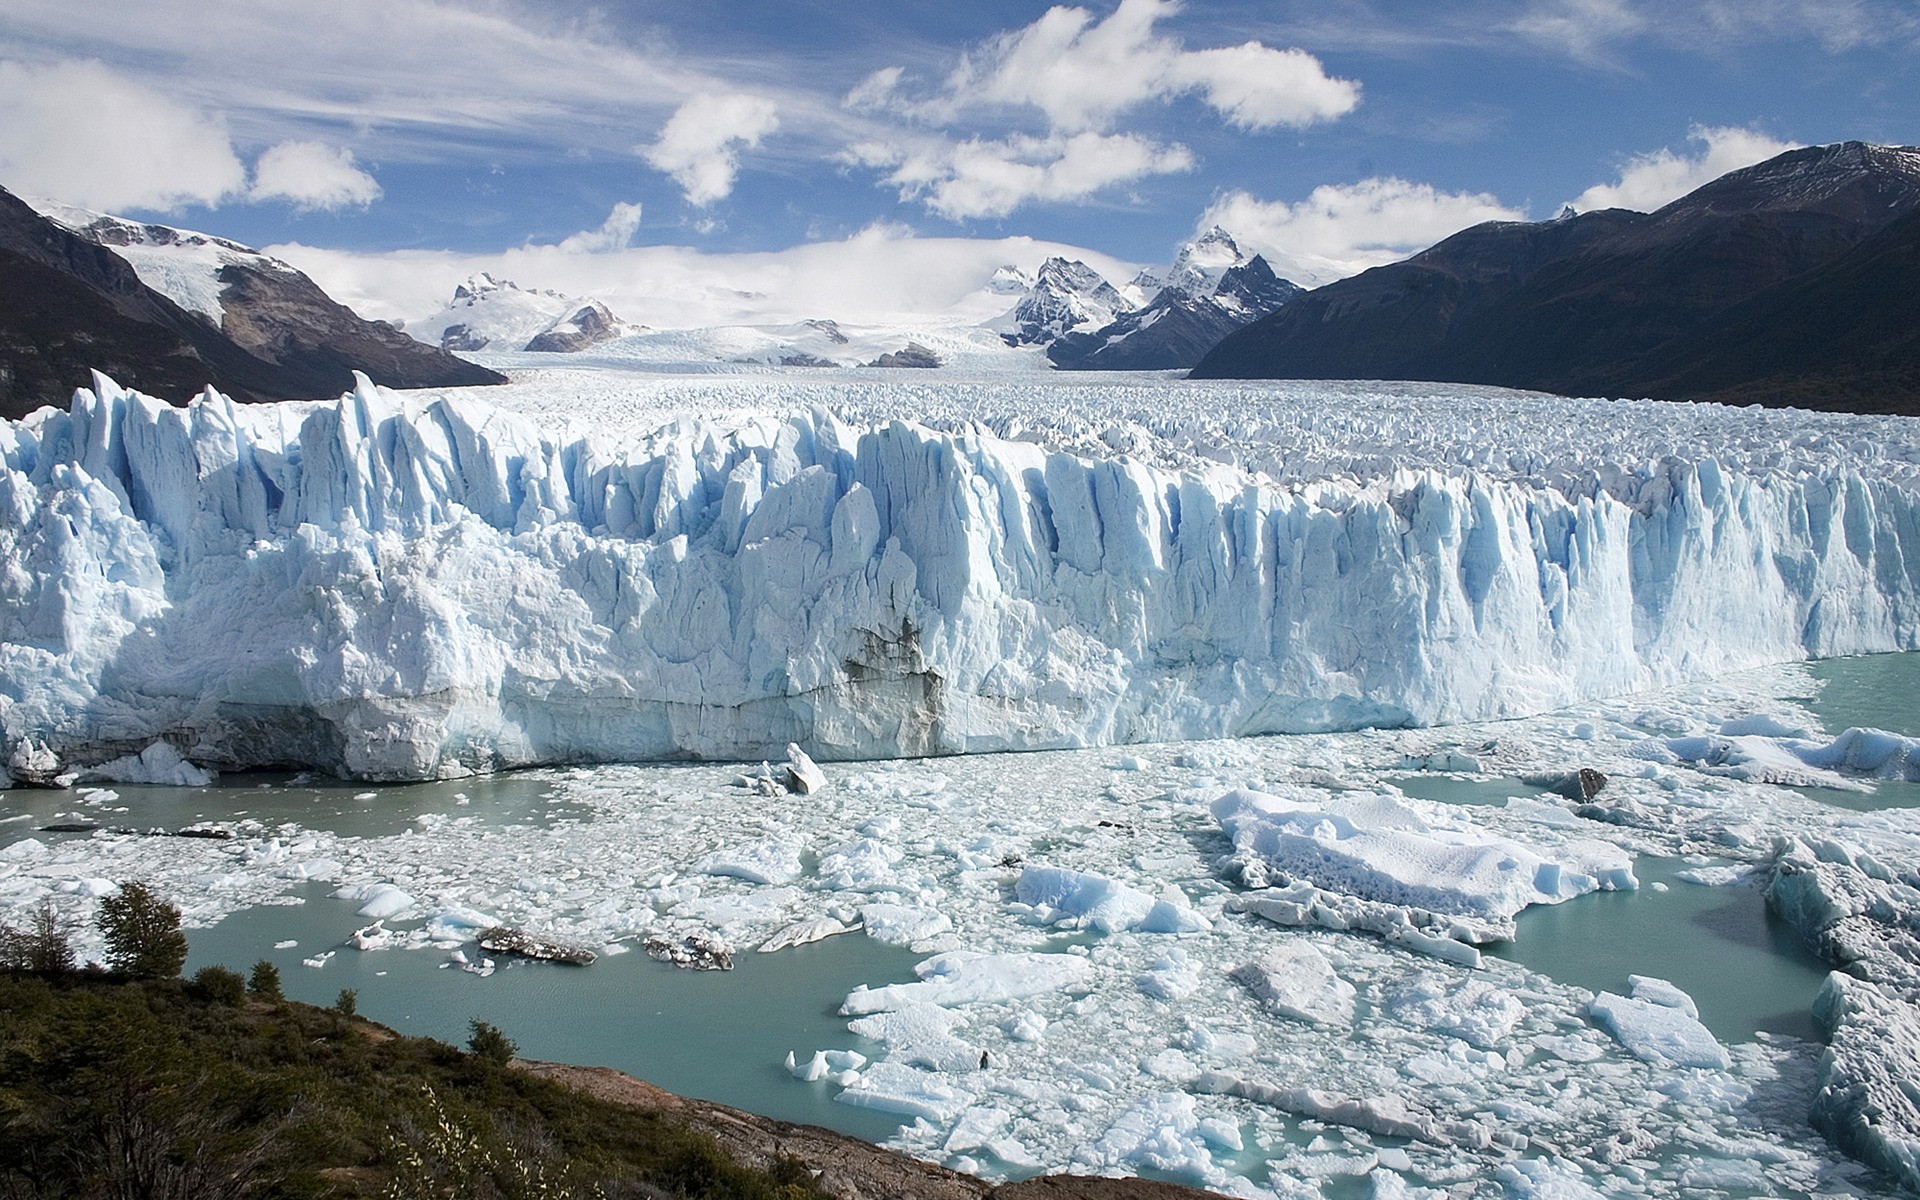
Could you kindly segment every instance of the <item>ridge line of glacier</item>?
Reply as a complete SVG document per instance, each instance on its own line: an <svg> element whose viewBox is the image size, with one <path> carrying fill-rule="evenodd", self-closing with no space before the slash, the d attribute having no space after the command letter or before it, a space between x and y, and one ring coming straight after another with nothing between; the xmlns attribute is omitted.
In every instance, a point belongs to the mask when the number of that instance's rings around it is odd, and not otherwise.
<svg viewBox="0 0 1920 1200"><path fill-rule="evenodd" d="M684 420L641 437L564 437L466 398L423 401L365 383L333 403L241 406L211 391L177 409L99 377L70 404L0 428L0 722L8 747L45 742L68 762L101 762L164 738L193 760L223 767L297 765L357 778L416 779L554 762L778 756L791 741L820 759L907 756L1438 723L1531 715L1587 700L1786 660L1920 647L1920 495L1841 465L1747 473L1702 454L1584 491L1464 472L1402 469L1379 481L1302 480L1283 488L1228 471L1181 473L1124 456L1090 459L977 431L944 434L904 421L850 427L825 411L727 426Z"/></svg>

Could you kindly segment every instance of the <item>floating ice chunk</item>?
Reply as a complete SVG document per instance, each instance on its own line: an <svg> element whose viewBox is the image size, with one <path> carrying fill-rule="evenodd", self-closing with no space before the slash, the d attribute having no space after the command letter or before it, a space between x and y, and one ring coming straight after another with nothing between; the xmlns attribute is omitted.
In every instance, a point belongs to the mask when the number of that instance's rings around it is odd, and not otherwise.
<svg viewBox="0 0 1920 1200"><path fill-rule="evenodd" d="M1525 1013L1525 1006L1510 992L1482 979L1469 979L1451 983L1434 973L1422 973L1389 992L1385 1006L1394 1018L1412 1026L1451 1035L1482 1049L1490 1048L1508 1037Z"/></svg>
<svg viewBox="0 0 1920 1200"><path fill-rule="evenodd" d="M1176 947L1162 953L1152 967L1138 976L1136 982L1141 992L1159 999L1171 1002L1180 1000L1197 988L1201 980L1202 969L1199 963L1191 959L1185 951Z"/></svg>
<svg viewBox="0 0 1920 1200"><path fill-rule="evenodd" d="M919 1004L956 1005L1001 1001L1069 988L1087 981L1094 971L1086 959L1072 955L1036 953L986 954L957 951L935 956L915 966L919 981L870 989L863 984L848 994L840 1010L843 1015L854 1016L895 1010Z"/></svg>
<svg viewBox="0 0 1920 1200"><path fill-rule="evenodd" d="M37 839L29 837L20 840L0 849L0 859L15 862L25 862L45 857L50 853L46 844Z"/></svg>
<svg viewBox="0 0 1920 1200"><path fill-rule="evenodd" d="M1629 975L1630 997L1677 1010L1689 1017L1697 1019L1699 1015L1696 1004L1686 992L1667 980L1643 975Z"/></svg>
<svg viewBox="0 0 1920 1200"><path fill-rule="evenodd" d="M1592 1016L1635 1056L1653 1064L1725 1069L1732 1062L1727 1052L1701 1022L1680 1009L1643 999L1630 998L1602 992L1588 1005Z"/></svg>
<svg viewBox="0 0 1920 1200"><path fill-rule="evenodd" d="M910 1116L942 1123L950 1120L973 1105L974 1094L949 1085L941 1076L897 1063L879 1062L862 1071L858 1079L834 1097L840 1103Z"/></svg>
<svg viewBox="0 0 1920 1200"><path fill-rule="evenodd" d="M1012 1119L1012 1113L1003 1109L982 1106L968 1110L953 1127L942 1146L949 1155L988 1147Z"/></svg>
<svg viewBox="0 0 1920 1200"><path fill-rule="evenodd" d="M462 942L473 939L482 931L503 925L496 915L462 905L449 905L430 913L424 930L428 940L435 942Z"/></svg>
<svg viewBox="0 0 1920 1200"><path fill-rule="evenodd" d="M338 951L328 950L303 959L301 964L307 967L316 969L323 968L329 960L335 956Z"/></svg>
<svg viewBox="0 0 1920 1200"><path fill-rule="evenodd" d="M1493 1145L1494 1132L1477 1121L1443 1121L1413 1110L1404 1099L1391 1095L1357 1099L1306 1087L1282 1087L1245 1079L1229 1072L1207 1072L1189 1084L1190 1090L1201 1093L1236 1096L1298 1115L1386 1136L1410 1138L1439 1145L1454 1145L1481 1150Z"/></svg>
<svg viewBox="0 0 1920 1200"><path fill-rule="evenodd" d="M860 911L861 921L867 936L886 944L908 947L950 931L953 923L946 915L930 908L886 903L874 903L863 906Z"/></svg>
<svg viewBox="0 0 1920 1200"><path fill-rule="evenodd" d="M185 787L209 787L216 778L215 773L188 762L171 743L157 739L137 755L125 756L76 772L77 780Z"/></svg>
<svg viewBox="0 0 1920 1200"><path fill-rule="evenodd" d="M344 872L344 866L336 860L320 858L284 865L277 873L281 878L303 880L327 881L339 878Z"/></svg>
<svg viewBox="0 0 1920 1200"><path fill-rule="evenodd" d="M1356 989L1336 974L1329 962L1311 943L1296 935L1269 949L1261 958L1238 967L1232 973L1232 978L1247 988L1271 1012L1311 1023L1338 1027L1351 1023Z"/></svg>
<svg viewBox="0 0 1920 1200"><path fill-rule="evenodd" d="M1135 928L1144 933L1180 934L1211 931L1212 923L1204 914L1194 909L1186 894L1177 885L1168 884L1144 918L1139 921Z"/></svg>
<svg viewBox="0 0 1920 1200"><path fill-rule="evenodd" d="M1811 1120L1815 1127L1850 1154L1900 1180L1909 1191L1920 1192L1920 1098L1915 1095L1912 1064L1920 1059L1920 1009L1911 993L1903 998L1895 988L1855 978L1837 971L1830 974L1814 1004L1814 1017L1830 1034L1828 1051L1821 1058Z"/></svg>
<svg viewBox="0 0 1920 1200"><path fill-rule="evenodd" d="M338 890L333 894L338 898L362 902L356 915L375 920L381 920L399 915L415 903L414 896L398 887L387 883L349 885Z"/></svg>
<svg viewBox="0 0 1920 1200"><path fill-rule="evenodd" d="M787 884L802 872L801 856L804 846L798 839L775 837L743 845L713 851L696 862L691 869L694 873L738 878L760 884Z"/></svg>
<svg viewBox="0 0 1920 1200"><path fill-rule="evenodd" d="M1123 755L1113 763L1112 770L1124 772L1142 772L1151 769L1151 762L1142 756L1134 755Z"/></svg>
<svg viewBox="0 0 1920 1200"><path fill-rule="evenodd" d="M981 1068L984 1051L979 1047L952 1036L952 1031L968 1023L964 1015L936 1005L923 1004L868 1016L849 1022L848 1029L857 1035L884 1043L887 1047L886 1060L951 1073L970 1072Z"/></svg>
<svg viewBox="0 0 1920 1200"><path fill-rule="evenodd" d="M1011 1041L1027 1043L1035 1043L1044 1039L1049 1023L1038 1014L1028 1011L1023 1011L1002 1022L1001 1027Z"/></svg>
<svg viewBox="0 0 1920 1200"><path fill-rule="evenodd" d="M820 887L836 891L881 892L909 890L896 876L894 869L904 858L903 851L872 836L864 836L833 849L821 857L816 873Z"/></svg>
<svg viewBox="0 0 1920 1200"><path fill-rule="evenodd" d="M830 917L820 917L797 921L776 932L758 947L759 952L768 953L815 942L852 931L855 927Z"/></svg>
<svg viewBox="0 0 1920 1200"><path fill-rule="evenodd" d="M273 948L277 950L289 949L297 947L299 943L296 939L284 939L275 942Z"/></svg>
<svg viewBox="0 0 1920 1200"><path fill-rule="evenodd" d="M1441 916L1430 912L1328 892L1302 881L1283 888L1269 888L1232 898L1227 905L1231 911L1244 912L1286 927L1315 927L1344 932L1372 932L1410 950L1472 968L1481 967L1481 954L1470 942L1485 942L1513 936L1512 919L1487 920Z"/></svg>
<svg viewBox="0 0 1920 1200"><path fill-rule="evenodd" d="M1331 796L1316 792L1293 798L1236 789L1215 799L1211 809L1244 861L1328 891L1384 903L1481 918L1509 919L1530 904L1555 903L1598 889L1635 888L1630 856L1616 847L1596 842L1571 842L1549 850L1521 844L1474 827L1435 827L1397 798L1368 792Z"/></svg>
<svg viewBox="0 0 1920 1200"><path fill-rule="evenodd" d="M824 789L827 782L824 774L808 755L803 752L797 744L789 743L787 750L788 759L784 767L784 782L787 789L794 794L805 795L816 793Z"/></svg>
<svg viewBox="0 0 1920 1200"><path fill-rule="evenodd" d="M1579 1166L1564 1159L1535 1159L1518 1160L1498 1167L1494 1174L1510 1196L1518 1200L1606 1200L1606 1195L1587 1182Z"/></svg>
<svg viewBox="0 0 1920 1200"><path fill-rule="evenodd" d="M1396 1171L1411 1170L1411 1161L1404 1151L1395 1148L1379 1151L1378 1158L1381 1168L1370 1173L1369 1180L1371 1187L1370 1200L1446 1200L1449 1194L1447 1190L1411 1185ZM1405 1162L1405 1166L1396 1166L1389 1162L1389 1156L1394 1156L1395 1162Z"/></svg>
<svg viewBox="0 0 1920 1200"><path fill-rule="evenodd" d="M855 1051L824 1050L817 1051L804 1063L798 1062L795 1054L791 1052L786 1056L785 1067L793 1077L806 1083L827 1079L844 1087L856 1081L858 1071L867 1064L869 1059Z"/></svg>
<svg viewBox="0 0 1920 1200"><path fill-rule="evenodd" d="M1033 907L1036 915L1045 923L1084 926L1111 933L1136 927L1156 908L1156 902L1144 893L1099 875L1060 868L1031 866L1024 869L1015 888L1018 900Z"/></svg>
<svg viewBox="0 0 1920 1200"><path fill-rule="evenodd" d="M1093 1171L1153 1169L1202 1183L1211 1183L1223 1175L1214 1162L1208 1137L1201 1135L1194 1096L1184 1092L1164 1092L1137 1100L1123 1111L1097 1141L1074 1152L1075 1163Z"/></svg>

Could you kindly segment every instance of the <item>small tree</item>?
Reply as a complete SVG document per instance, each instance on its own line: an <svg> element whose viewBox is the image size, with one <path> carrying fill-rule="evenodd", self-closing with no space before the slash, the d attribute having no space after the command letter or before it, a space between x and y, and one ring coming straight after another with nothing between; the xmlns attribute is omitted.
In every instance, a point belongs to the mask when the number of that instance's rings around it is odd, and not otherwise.
<svg viewBox="0 0 1920 1200"><path fill-rule="evenodd" d="M333 1009L341 1016L350 1019L357 1015L357 990L349 988L341 989Z"/></svg>
<svg viewBox="0 0 1920 1200"><path fill-rule="evenodd" d="M116 894L102 898L96 923L107 943L107 963L112 970L138 978L167 978L177 976L184 967L188 952L188 942L180 927L180 909L164 900L158 892L142 882L133 881L123 884Z"/></svg>
<svg viewBox="0 0 1920 1200"><path fill-rule="evenodd" d="M263 1000L277 1002L283 999L282 982L278 967L269 960L261 959L254 964L248 980L248 991L255 997Z"/></svg>
<svg viewBox="0 0 1920 1200"><path fill-rule="evenodd" d="M23 931L10 926L0 927L0 968L50 974L70 972L75 969L75 957L58 912L50 899L43 899L34 912L27 929Z"/></svg>
<svg viewBox="0 0 1920 1200"><path fill-rule="evenodd" d="M499 1028L484 1020L472 1019L470 1023L471 1035L468 1046L470 1053L483 1061L504 1067L517 1053L518 1048Z"/></svg>

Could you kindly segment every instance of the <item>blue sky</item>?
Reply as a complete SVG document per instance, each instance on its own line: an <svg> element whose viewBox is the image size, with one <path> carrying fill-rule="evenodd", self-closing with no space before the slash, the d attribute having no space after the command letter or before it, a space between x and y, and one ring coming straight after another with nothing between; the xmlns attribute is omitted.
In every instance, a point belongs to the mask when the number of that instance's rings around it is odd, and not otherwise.
<svg viewBox="0 0 1920 1200"><path fill-rule="evenodd" d="M409 255L453 269L516 249L568 246L571 256L674 247L705 262L877 236L999 246L1068 244L1128 262L1162 261L1199 227L1217 218L1305 283L1322 281L1410 251L1487 217L1547 218L1569 200L1650 208L1710 176L1798 143L1920 140L1920 11L1911 0L1556 0L1088 1L1085 5L617 0L604 3L434 0L254 0L235 6L180 0L9 0L0 23L0 183L19 191L218 232L252 244L329 251L335 264Z"/></svg>

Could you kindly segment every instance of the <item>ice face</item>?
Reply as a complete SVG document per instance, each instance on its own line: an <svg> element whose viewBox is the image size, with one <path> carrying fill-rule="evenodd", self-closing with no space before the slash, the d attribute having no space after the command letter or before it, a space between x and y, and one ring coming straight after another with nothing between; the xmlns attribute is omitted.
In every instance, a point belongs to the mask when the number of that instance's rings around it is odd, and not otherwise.
<svg viewBox="0 0 1920 1200"><path fill-rule="evenodd" d="M1161 464L1123 453L1124 429L1092 460L1035 442L893 421L849 424L822 411L729 425L682 422L644 436L572 437L459 398L423 401L364 386L333 404L243 407L210 394L179 410L101 380L65 413L44 413L0 430L0 549L17 569L0 582L0 695L7 742L42 741L81 765L124 756L163 738L203 767L298 762L350 777L416 779L545 762L697 756L779 759L790 743L820 759L1039 748L1521 716L1635 688L1816 654L1899 648L1920 640L1920 507L1909 476L1810 454L1787 471L1747 448L1610 470L1409 470L1278 478L1253 470Z"/></svg>

